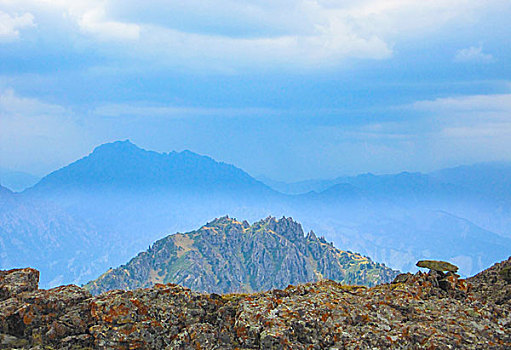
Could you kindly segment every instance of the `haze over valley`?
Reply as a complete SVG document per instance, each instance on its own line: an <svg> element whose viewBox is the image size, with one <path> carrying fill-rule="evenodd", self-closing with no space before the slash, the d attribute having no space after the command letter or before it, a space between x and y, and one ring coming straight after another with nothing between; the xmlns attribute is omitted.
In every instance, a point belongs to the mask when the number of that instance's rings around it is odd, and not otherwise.
<svg viewBox="0 0 511 350"><path fill-rule="evenodd" d="M0 0L0 348L33 350L152 349L317 349L511 349L511 25L511 0L272 0L165 1L161 0Z"/></svg>
<svg viewBox="0 0 511 350"><path fill-rule="evenodd" d="M307 187L302 184L288 184L289 188L302 186L300 190L285 191L271 182L264 184L238 168L189 151L162 153L142 149L127 140L97 146L89 155L43 177L37 184L18 193L2 188L1 197L2 210L0 223L2 232L0 262L2 269L28 264L42 271L42 285L48 287L66 283L83 284L97 277L109 268L119 266L166 235L194 230L214 219L226 215L253 223L269 216L289 216L333 243L337 248L360 253L399 271L415 271L415 261L422 259L438 259L452 261L458 265L463 276L472 275L506 257L511 246L510 194L511 165L504 163L485 163L442 170L430 173L402 173L387 175L365 174L309 183Z"/></svg>

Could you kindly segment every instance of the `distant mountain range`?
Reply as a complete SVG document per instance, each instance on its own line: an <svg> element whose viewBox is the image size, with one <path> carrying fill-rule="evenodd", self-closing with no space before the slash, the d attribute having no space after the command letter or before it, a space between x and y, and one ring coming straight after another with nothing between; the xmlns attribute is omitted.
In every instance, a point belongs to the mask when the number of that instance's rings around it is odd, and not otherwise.
<svg viewBox="0 0 511 350"><path fill-rule="evenodd" d="M34 186L17 195L18 200L28 204L37 203L42 208L46 206L58 209L67 216L88 224L93 235L98 234L99 247L87 250L100 258L87 268L88 275L73 273L62 266L63 274L48 270L45 265L55 264L43 250L33 252L34 256L40 256L36 263L32 258L29 264L43 271L49 280L42 281L43 286L55 285L53 281L65 275L64 281L86 282L111 266L117 266L157 239L171 232L189 230L203 222L227 213L246 217L252 220L274 213L268 207L279 194L236 167L188 151L163 154L144 150L127 141L120 141L99 146L89 155L46 176ZM17 239L30 247L32 237L41 235L40 231L46 229L43 222L28 231L24 228L13 228L19 234ZM5 256L0 267L20 266L12 263L18 255L17 250L7 248L1 252ZM66 256L68 262L76 261L75 250L62 248L61 255ZM62 230L62 234L69 234L77 245L87 247L88 243L81 242L81 238L68 230ZM22 213L23 220L16 221L27 223L31 220ZM3 224L10 226L11 222L7 221ZM53 238L58 239L60 233Z"/></svg>
<svg viewBox="0 0 511 350"><path fill-rule="evenodd" d="M100 235L91 224L79 217L72 216L60 207L49 202L38 200L27 200L5 188L0 186L0 266L7 267L26 266L30 265L37 266L46 274L41 281L44 285L57 285L63 283L79 283L96 272L95 268L102 268L108 259L108 251L103 243L109 237Z"/></svg>
<svg viewBox="0 0 511 350"><path fill-rule="evenodd" d="M338 245L359 251L391 266L404 270L414 270L414 260L426 258L435 258L455 261L461 268L461 273L466 276L477 273L499 259L503 259L511 249L511 204L499 189L496 194L475 185L471 186L463 180L467 175L455 175L455 171L449 169L450 179L439 177L440 172L434 174L406 173L379 176L367 174L345 179L343 183L337 184L319 193L311 192L301 195L305 200L300 212L291 213L306 223L315 222L313 227L324 232ZM322 217L324 221L320 222L313 217L309 219L308 212ZM504 188L505 183L501 183L499 188Z"/></svg>
<svg viewBox="0 0 511 350"><path fill-rule="evenodd" d="M120 190L133 192L160 191L184 193L188 191L192 193L204 192L229 192L233 193L264 192L268 193L273 191L240 169L228 164L215 161L208 157L199 155L189 151L164 153L143 150L129 141L119 141L98 146L91 154L77 161L46 176L35 186L27 190L27 194L53 195L58 189L59 193L85 190L89 191Z"/></svg>
<svg viewBox="0 0 511 350"><path fill-rule="evenodd" d="M306 191L300 194L284 194L255 179L241 169L189 151L165 153L146 151L126 140L99 146L89 155L46 176L34 186L18 194L2 189L0 195L8 204L0 215L0 269L30 265L44 271L42 285L46 287L68 282L85 283L111 267L119 266L157 240L173 232L187 232L212 219L226 215L245 218L252 223L266 216L292 216L308 228L322 233L338 247L365 255L401 271L414 270L416 260L428 258L450 260L459 265L461 275L472 275L508 256L511 249L511 166L493 163L447 169L428 174L408 173L385 175L367 174L337 179L320 191Z"/></svg>
<svg viewBox="0 0 511 350"><path fill-rule="evenodd" d="M429 175L441 181L449 183L457 184L467 189L472 189L477 192L496 199L509 203L511 202L511 163L507 162L489 162L451 168L436 171Z"/></svg>
<svg viewBox="0 0 511 350"><path fill-rule="evenodd" d="M511 194L511 162L487 162L470 165L466 165L450 168L448 168L425 174L417 172L413 173L405 172L397 174L376 175L371 173L368 173L355 176L343 176L332 179L318 179L287 183L287 182L273 180L265 176L258 177L259 180L275 190L287 194L304 194L310 192L315 192L319 193L339 184L350 184L366 188L371 188L375 186L388 184L396 179L406 177L418 177L427 178L438 183L451 184L476 192L483 193L495 197L500 197L509 201Z"/></svg>
<svg viewBox="0 0 511 350"><path fill-rule="evenodd" d="M0 167L0 185L17 192L21 191L36 184L40 179L40 178L34 175L28 173L17 171L12 170Z"/></svg>
<svg viewBox="0 0 511 350"><path fill-rule="evenodd" d="M380 283L389 283L399 273L358 254L339 250L311 232L305 236L301 226L290 218L277 219L270 217L250 225L247 221L241 222L228 217L222 217L207 224L196 231L174 234L156 242L146 251L138 255L127 264L107 272L84 287L96 295L112 289L132 289L150 287L157 283L176 283L197 291L223 293L260 291L286 287L291 284L297 284L328 279L335 280L344 284L351 284L373 286Z"/></svg>

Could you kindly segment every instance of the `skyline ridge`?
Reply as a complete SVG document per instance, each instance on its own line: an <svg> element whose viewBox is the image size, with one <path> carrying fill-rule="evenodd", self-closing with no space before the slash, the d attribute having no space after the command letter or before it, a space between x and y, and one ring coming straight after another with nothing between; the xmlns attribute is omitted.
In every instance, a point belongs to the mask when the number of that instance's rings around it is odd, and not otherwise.
<svg viewBox="0 0 511 350"><path fill-rule="evenodd" d="M389 177L401 175L424 175L426 176L456 170L468 170L479 167L490 166L499 167L504 170L511 170L511 161L492 161L480 162L469 164L461 164L451 167L441 168L428 172L402 170L394 173L388 173L366 172L353 175L341 175L330 178L324 178L306 179L298 181L278 181L266 176L254 176L248 172L234 164L222 161L219 161L208 155L197 153L188 149L180 151L172 150L165 152L160 152L153 150L147 149L137 145L129 139L124 139L105 143L96 146L88 153L83 156L61 167L54 170L43 176L34 184L21 190L16 191L3 184L0 177L0 184L14 192L22 192L36 185L45 178L63 169L106 149L124 151L132 150L141 151L162 156L185 155L189 155L198 159L202 159L237 169L243 172L255 180L262 183L276 191L286 193L283 188L296 185L296 187L309 183L326 183L330 185L322 189L323 190L338 184L343 183L343 179L351 178L376 177ZM290 194L297 194L309 192L305 190L302 192Z"/></svg>

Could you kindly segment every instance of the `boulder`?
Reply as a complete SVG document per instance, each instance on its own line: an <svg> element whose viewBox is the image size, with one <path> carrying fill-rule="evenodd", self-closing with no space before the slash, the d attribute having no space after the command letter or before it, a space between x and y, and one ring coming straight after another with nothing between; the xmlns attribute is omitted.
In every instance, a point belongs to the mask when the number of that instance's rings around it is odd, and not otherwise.
<svg viewBox="0 0 511 350"><path fill-rule="evenodd" d="M458 267L448 262L443 261L429 260L422 260L417 262L416 266L417 266L421 268L427 268L434 271L441 272L451 272L455 273L458 271Z"/></svg>
<svg viewBox="0 0 511 350"><path fill-rule="evenodd" d="M397 275L395 279L390 283L394 284L401 283L405 283L413 277L413 274L409 273L404 273Z"/></svg>
<svg viewBox="0 0 511 350"><path fill-rule="evenodd" d="M23 292L30 292L34 291L38 289L39 275L39 271L31 268L26 268L24 269L16 269L5 271L0 271L0 301L5 300L11 297L16 296Z"/></svg>

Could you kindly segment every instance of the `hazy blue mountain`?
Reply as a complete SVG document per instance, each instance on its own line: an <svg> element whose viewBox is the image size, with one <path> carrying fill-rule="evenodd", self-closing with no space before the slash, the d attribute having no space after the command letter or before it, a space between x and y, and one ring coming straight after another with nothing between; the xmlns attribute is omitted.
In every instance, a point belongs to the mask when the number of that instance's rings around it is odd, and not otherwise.
<svg viewBox="0 0 511 350"><path fill-rule="evenodd" d="M404 271L415 270L415 263L422 259L436 259L452 261L460 267L460 273L465 276L469 276L482 270L494 262L506 258L511 250L511 240L484 229L463 218L458 217L443 211L420 209L407 209L374 205L355 204L354 207L342 206L335 206L330 208L322 207L317 209L324 211L323 221L307 217L306 224L324 232L327 238L334 241L336 245L370 256L374 260L384 262L389 266Z"/></svg>
<svg viewBox="0 0 511 350"><path fill-rule="evenodd" d="M178 229L192 228L198 225L198 220L206 220L233 212L243 214L247 207L263 208L271 204L280 195L238 168L189 151L164 153L143 150L127 140L100 145L89 155L44 177L39 183L24 192L24 196L54 201L75 213L86 217L97 223L121 232L128 230L134 234L133 240L141 238L144 243L150 244L149 237ZM251 219L256 214L243 217ZM269 214L268 210L262 210L264 214ZM139 232L144 232L142 238Z"/></svg>
<svg viewBox="0 0 511 350"><path fill-rule="evenodd" d="M495 198L509 202L511 201L511 163L505 162L489 162L444 169L431 173L431 176L448 183L454 183Z"/></svg>
<svg viewBox="0 0 511 350"><path fill-rule="evenodd" d="M463 274L471 275L506 257L511 249L511 207L508 193L511 175L505 166L490 164L448 169L430 174L408 173L381 175L368 174L338 178L338 182L322 191L310 191L296 195L288 195L277 192L240 169L188 151L165 153L146 151L126 141L100 145L89 155L44 177L39 183L19 194L2 189L4 200L14 201L3 214L0 226L4 232L0 255L6 257L4 269L29 257L15 246L37 247L39 243L63 241L48 256L41 250L36 250L33 259L38 259L38 268L45 264L54 277L63 276L65 282L86 282L85 274L77 270L68 274L64 263L57 263L50 257L62 254L60 261L69 261L74 256L85 257L79 247L85 246L92 259L84 265L87 273L97 271L96 266L116 266L148 247L153 242L173 232L187 232L216 217L228 215L253 221L266 216L293 216L307 228L323 233L338 246L364 254L393 268L404 270L412 268L416 260L423 258L451 259L459 263ZM81 246L75 246L68 239L75 235Z"/></svg>
<svg viewBox="0 0 511 350"><path fill-rule="evenodd" d="M446 169L431 173L431 176L444 182L455 183L469 191L473 194L472 199L457 203L458 204L449 210L455 214L469 219L480 226L503 235L511 238L511 163L497 162L483 163Z"/></svg>
<svg viewBox="0 0 511 350"><path fill-rule="evenodd" d="M153 239L164 232L184 228L193 228L199 219L206 220L239 209L243 213L245 206L254 204L258 208L265 207L267 203L261 203L261 198L268 198L278 196L278 194L240 169L188 151L181 152L161 153L144 150L127 141L104 144L98 147L89 155L44 177L38 184L24 192L25 196L55 201L77 214L83 215L96 222L119 231L129 230L135 235L134 240L141 239L144 244L151 242L144 236L149 236ZM145 229L143 237L139 237L141 228Z"/></svg>
<svg viewBox="0 0 511 350"><path fill-rule="evenodd" d="M102 234L104 246L99 247L99 256L108 251L108 263L112 266L118 265L159 238L171 232L189 230L210 219L227 214L243 216L251 220L274 213L283 214L283 210L273 210L272 207L279 207L278 202L281 195L256 180L240 169L188 151L181 152L161 153L144 150L127 141L102 144L89 155L44 177L41 181L21 194L24 201L46 201L97 228Z"/></svg>
<svg viewBox="0 0 511 350"><path fill-rule="evenodd" d="M264 176L257 177L264 183L274 189L283 193L294 194L302 194L310 192L322 192L333 186L343 183L347 183L364 188L384 188L390 186L390 190L400 188L403 180L411 180L414 178L419 181L441 184L450 184L458 187L463 187L465 191L482 193L497 198L504 199L509 201L511 197L511 163L507 162L487 162L470 165L466 165L450 168L443 169L429 173L416 173L405 172L394 174L389 174L377 175L369 173L353 176L342 176L332 179L318 179L287 183L282 181L276 181Z"/></svg>
<svg viewBox="0 0 511 350"><path fill-rule="evenodd" d="M103 240L108 237L101 236L90 224L79 218L74 217L57 206L43 201L26 200L19 195L0 186L0 269L31 266L41 270L41 285L46 287L66 283L78 283L95 275L107 267L108 251L103 249Z"/></svg>
<svg viewBox="0 0 511 350"><path fill-rule="evenodd" d="M159 153L142 149L138 147L129 141L119 141L99 146L89 155L44 177L37 185L25 192L32 194L37 193L50 193L78 190L96 190L115 189L139 192L168 190L179 192L221 191L234 192L272 192L267 186L256 180L240 169L228 164L215 161L208 157L199 155L189 151L165 153Z"/></svg>
<svg viewBox="0 0 511 350"><path fill-rule="evenodd" d="M9 198L13 195L12 191L5 187L1 185L0 186L0 199L3 203L3 200L7 200Z"/></svg>
<svg viewBox="0 0 511 350"><path fill-rule="evenodd" d="M270 178L263 175L261 175L256 178L273 189L282 193L287 194L293 195L304 194L310 192L320 192L325 190L332 186L333 186L342 182L342 178L338 178L334 179L326 180L319 179L315 180L307 180L295 182L288 183L283 181L276 181Z"/></svg>
<svg viewBox="0 0 511 350"><path fill-rule="evenodd" d="M9 169L4 168L0 168L0 184L10 189L10 190L18 192L23 190L36 184L40 179L40 178L34 175L27 173L18 171L14 171Z"/></svg>
<svg viewBox="0 0 511 350"><path fill-rule="evenodd" d="M511 172L505 166L483 165L450 169L433 174L411 173L406 172L387 175L364 174L352 177L338 178L340 182L319 193L311 192L297 196L300 200L295 200L293 210L289 213L315 230L327 233L327 237L337 245L362 253L401 270L413 269L417 260L427 258L452 260L459 264L463 274L470 275L490 266L492 262L506 258L511 250L511 215L510 206L506 205L505 198L511 198L504 193L510 182Z"/></svg>
<svg viewBox="0 0 511 350"><path fill-rule="evenodd" d="M359 202L363 199L368 203L380 203L385 202L387 207L383 208L383 212L396 207L401 211L418 206L426 209L446 211L456 216L465 218L486 230L494 232L504 236L511 237L511 165L507 163L482 163L474 165L452 168L426 174L405 172L397 174L380 175L366 174L321 181L315 180L307 183L314 186L307 188L310 192L304 197L315 202L333 203L340 201L346 202L355 191ZM325 190L320 190L332 182L336 183ZM311 193L312 189L319 194ZM346 209L351 212L351 206ZM354 187L348 190L349 185ZM279 184L281 188L286 186Z"/></svg>

